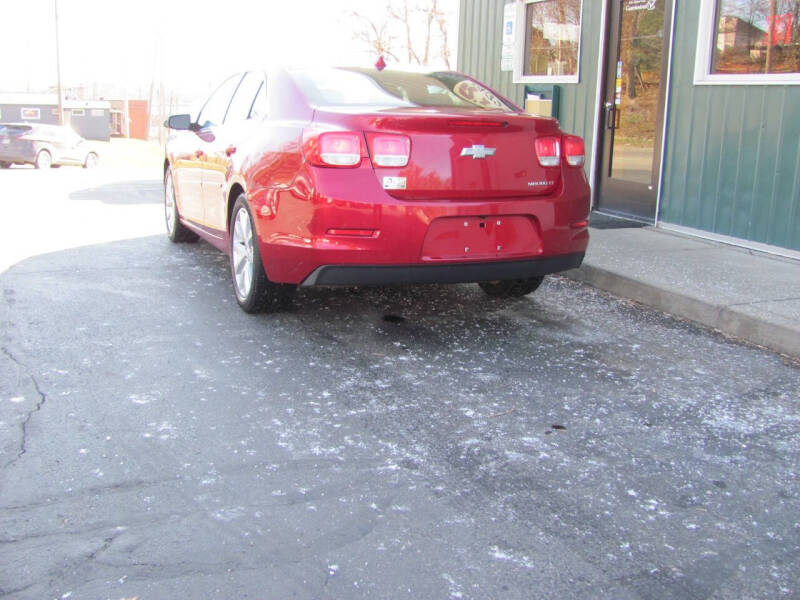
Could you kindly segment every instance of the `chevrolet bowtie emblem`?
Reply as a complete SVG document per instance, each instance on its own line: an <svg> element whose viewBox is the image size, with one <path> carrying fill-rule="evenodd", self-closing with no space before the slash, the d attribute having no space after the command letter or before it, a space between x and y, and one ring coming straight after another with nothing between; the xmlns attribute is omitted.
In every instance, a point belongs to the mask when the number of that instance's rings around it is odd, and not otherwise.
<svg viewBox="0 0 800 600"><path fill-rule="evenodd" d="M493 156L497 150L494 148L488 148L482 145L474 145L471 147L466 147L462 149L460 156L471 156L475 159L482 159L488 156Z"/></svg>

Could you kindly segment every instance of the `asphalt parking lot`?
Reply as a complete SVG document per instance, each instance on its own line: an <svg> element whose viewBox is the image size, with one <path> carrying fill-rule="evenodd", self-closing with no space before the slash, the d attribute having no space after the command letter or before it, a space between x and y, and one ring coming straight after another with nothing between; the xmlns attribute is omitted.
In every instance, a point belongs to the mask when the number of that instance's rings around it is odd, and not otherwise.
<svg viewBox="0 0 800 600"><path fill-rule="evenodd" d="M475 285L301 290L288 312L251 316L241 313L233 297L226 258L206 244L172 245L163 233L158 167L143 169L53 170L14 169L0 173L0 571L0 598L27 598L609 598L800 598L800 366L795 362L559 277L551 277L531 298L490 301Z"/></svg>

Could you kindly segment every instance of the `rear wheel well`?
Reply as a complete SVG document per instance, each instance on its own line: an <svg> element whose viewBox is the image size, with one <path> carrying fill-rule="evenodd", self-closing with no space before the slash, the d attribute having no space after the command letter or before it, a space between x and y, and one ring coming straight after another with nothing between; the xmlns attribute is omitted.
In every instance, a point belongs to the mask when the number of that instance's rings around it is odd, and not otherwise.
<svg viewBox="0 0 800 600"><path fill-rule="evenodd" d="M236 183L231 186L227 202L227 212L226 227L230 230L230 226L233 209L237 199L244 191L243 187L240 184Z"/></svg>

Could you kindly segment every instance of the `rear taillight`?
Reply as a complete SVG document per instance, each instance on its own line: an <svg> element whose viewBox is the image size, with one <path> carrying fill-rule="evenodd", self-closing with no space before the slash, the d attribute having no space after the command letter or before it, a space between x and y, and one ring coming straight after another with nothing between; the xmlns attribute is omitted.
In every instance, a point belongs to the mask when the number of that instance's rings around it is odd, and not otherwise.
<svg viewBox="0 0 800 600"><path fill-rule="evenodd" d="M560 161L560 140L558 137L549 136L545 137L540 137L535 140L535 149L538 160L541 166L546 167L551 167L558 166Z"/></svg>
<svg viewBox="0 0 800 600"><path fill-rule="evenodd" d="M584 141L580 136L566 135L564 138L564 152L568 165L575 167L582 167L585 163L585 148Z"/></svg>
<svg viewBox="0 0 800 600"><path fill-rule="evenodd" d="M371 152L372 160L375 166L384 167L405 167L408 163L410 154L411 142L409 137L404 135L390 134L368 134L367 137Z"/></svg>
<svg viewBox="0 0 800 600"><path fill-rule="evenodd" d="M309 129L303 132L303 149L305 158L312 164L318 166L345 167L354 167L359 165L364 154L362 133L331 131L325 132Z"/></svg>

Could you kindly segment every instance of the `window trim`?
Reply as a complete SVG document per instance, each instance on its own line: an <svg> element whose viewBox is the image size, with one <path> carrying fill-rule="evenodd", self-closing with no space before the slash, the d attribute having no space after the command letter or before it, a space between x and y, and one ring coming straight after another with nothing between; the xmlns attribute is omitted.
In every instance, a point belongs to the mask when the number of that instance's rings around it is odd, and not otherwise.
<svg viewBox="0 0 800 600"><path fill-rule="evenodd" d="M584 0L580 0L580 7L579 11L580 17L577 57L577 67L575 75L548 76L544 75L523 75L523 68L525 56L526 22L526 10L528 5L548 0L517 0L517 10L514 28L515 32L513 66L513 83L545 83L549 84L564 83L580 83L584 24L583 20L584 12Z"/></svg>
<svg viewBox="0 0 800 600"><path fill-rule="evenodd" d="M256 106L256 101L258 98L262 88L264 89L264 115L258 120L262 121L266 119L269 113L268 106L268 92L269 94L268 77L265 73L259 71L259 73L262 77L262 81L253 99L248 113L247 120L251 120L256 119L253 114L253 110Z"/></svg>
<svg viewBox="0 0 800 600"><path fill-rule="evenodd" d="M241 123L246 122L251 119L251 113L257 97L262 87L266 85L266 76L264 72L259 70L255 70L251 71L245 71L241 77L228 105L223 122L223 124ZM254 95L248 108L246 117L242 120L237 120L229 121L228 117L236 95L248 76L251 75L259 78L261 82L256 89L256 94Z"/></svg>
<svg viewBox="0 0 800 600"><path fill-rule="evenodd" d="M695 56L694 85L800 85L800 73L748 74L744 75L711 73L712 59L712 49L715 42L716 28L716 11L718 0L700 0L700 5L696 55Z"/></svg>

